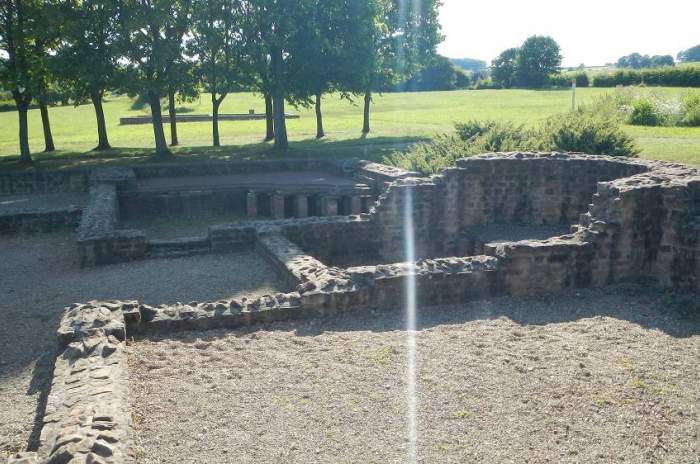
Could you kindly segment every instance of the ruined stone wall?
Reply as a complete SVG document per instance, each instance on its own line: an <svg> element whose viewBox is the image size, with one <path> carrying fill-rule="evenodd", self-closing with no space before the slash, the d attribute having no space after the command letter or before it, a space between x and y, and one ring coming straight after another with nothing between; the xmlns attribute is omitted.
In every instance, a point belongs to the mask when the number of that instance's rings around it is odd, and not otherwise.
<svg viewBox="0 0 700 464"><path fill-rule="evenodd" d="M77 192L87 192L89 185L90 170L84 169L79 169L77 170L53 171L43 171L39 170L33 171L9 173L0 175L0 195L10 195L36 193Z"/></svg>
<svg viewBox="0 0 700 464"><path fill-rule="evenodd" d="M167 177L194 176L222 175L227 174L245 174L286 171L325 170L333 172L341 172L341 167L331 161L317 160L290 159L284 160L240 161L216 162L168 163L150 164L133 167L136 178Z"/></svg>
<svg viewBox="0 0 700 464"><path fill-rule="evenodd" d="M134 462L130 413L128 398L128 375L126 337L125 310L134 318L140 319L139 307L117 303L94 303L76 304L66 310L58 331L59 347L54 369L51 390L46 406L38 453L40 462L54 463L81 462L125 463Z"/></svg>
<svg viewBox="0 0 700 464"><path fill-rule="evenodd" d="M596 243L596 250L592 281L597 285L626 281L650 280L665 285L700 291L700 268L698 261L700 254L700 241L698 236L700 212L700 173L693 168L660 166L652 172L610 182L600 184L589 212L582 217L582 229L586 234L586 238Z"/></svg>
<svg viewBox="0 0 700 464"><path fill-rule="evenodd" d="M429 179L405 179L397 181L380 199L376 212L377 234L381 237L380 252L384 257L398 259L403 253L404 205L407 200L407 189L412 190L413 218L418 256L447 256L460 254L459 232L465 228L483 224L505 223L518 224L574 224L587 209L598 183L647 171L647 164L626 159L572 154L542 154L518 153L481 155L458 161L457 166Z"/></svg>
<svg viewBox="0 0 700 464"><path fill-rule="evenodd" d="M64 209L46 212L31 212L7 215L0 215L0 235L5 234L46 232L50 232L64 228L76 228L81 220L82 208L77 206L73 206Z"/></svg>
<svg viewBox="0 0 700 464"><path fill-rule="evenodd" d="M378 249L379 245L379 237L376 232L375 225L369 221L367 215L351 217L342 217L323 219L314 222L312 226L305 224L297 224L291 223L285 226L284 230L288 238L301 247L304 251L329 264L334 264L357 260L375 260L379 259Z"/></svg>
<svg viewBox="0 0 700 464"><path fill-rule="evenodd" d="M120 230L116 228L119 216L117 193L118 184L124 182L132 173L115 172L93 173L88 204L84 211L78 231L78 237L77 241L80 266L85 267L142 259L146 256L147 248L146 236L142 231L134 230Z"/></svg>

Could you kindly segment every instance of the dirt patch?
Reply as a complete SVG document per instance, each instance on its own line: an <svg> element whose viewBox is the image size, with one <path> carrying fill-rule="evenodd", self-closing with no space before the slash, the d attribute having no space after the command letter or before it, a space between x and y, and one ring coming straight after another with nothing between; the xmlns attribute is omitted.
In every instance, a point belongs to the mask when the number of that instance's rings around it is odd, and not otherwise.
<svg viewBox="0 0 700 464"><path fill-rule="evenodd" d="M507 298L465 305L421 310L418 337L418 453L420 462L696 462L700 450L698 400L700 393L700 322L697 315L669 308L669 297L640 287L616 287L537 299ZM406 462L405 336L402 312L366 312L322 320L272 324L255 330L191 332L133 343L130 348L131 386L139 462L147 463L202 462L268 463L367 463Z"/></svg>
<svg viewBox="0 0 700 464"><path fill-rule="evenodd" d="M256 254L248 253L196 256L189 258L153 260L80 270L76 261L77 251L73 235L69 233L56 234L8 237L0 238L0 361L0 456L25 449L28 441L32 444L36 442L39 430L33 428L36 409L47 389L52 370L56 336L55 331L63 308L68 304L96 299L136 299L151 304L213 300L246 294L261 295L286 290L269 264Z"/></svg>

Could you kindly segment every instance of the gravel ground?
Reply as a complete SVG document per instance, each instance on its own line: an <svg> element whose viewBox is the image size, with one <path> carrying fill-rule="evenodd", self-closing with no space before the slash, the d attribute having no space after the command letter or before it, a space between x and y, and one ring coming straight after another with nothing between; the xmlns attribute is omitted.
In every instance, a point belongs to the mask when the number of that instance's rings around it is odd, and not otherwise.
<svg viewBox="0 0 700 464"><path fill-rule="evenodd" d="M418 459L426 463L505 462L646 462L697 463L700 452L700 317L677 303L677 298L639 287L616 287L541 299L503 299L421 311L418 335ZM130 364L133 413L138 438L137 453L140 463L406 463L405 339L402 312L365 312L321 320L272 324L256 330L189 332L156 339L138 340L131 345Z"/></svg>
<svg viewBox="0 0 700 464"><path fill-rule="evenodd" d="M23 449L35 442L37 430L33 430L35 411L45 392L53 365L53 352L55 345L55 330L63 308L70 303L98 299L136 299L152 304L211 300L243 294L275 293L285 287L276 278L272 267L254 253L202 256L178 259L153 260L80 270L74 258L77 254L73 236L69 233L46 235L0 237L0 456Z"/></svg>
<svg viewBox="0 0 700 464"><path fill-rule="evenodd" d="M58 210L67 208L71 206L77 206L84 207L87 202L87 194L81 193L54 193L50 194L28 194L22 195L0 196L0 215L6 215L33 212L44 212Z"/></svg>

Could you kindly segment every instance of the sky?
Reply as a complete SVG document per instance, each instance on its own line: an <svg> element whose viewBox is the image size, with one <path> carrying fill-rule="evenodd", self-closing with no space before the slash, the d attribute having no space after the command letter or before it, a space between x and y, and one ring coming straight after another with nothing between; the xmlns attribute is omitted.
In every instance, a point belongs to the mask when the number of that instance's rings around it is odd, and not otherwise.
<svg viewBox="0 0 700 464"><path fill-rule="evenodd" d="M549 0L444 0L439 16L446 39L438 48L440 54L453 58L467 57L490 61L507 48L518 46L528 37L535 34L552 36L562 48L563 66L573 67L583 63L588 67L616 62L619 57L635 52L652 55L671 55L675 58L677 53L700 43L700 0L581 0L575 1Z"/></svg>

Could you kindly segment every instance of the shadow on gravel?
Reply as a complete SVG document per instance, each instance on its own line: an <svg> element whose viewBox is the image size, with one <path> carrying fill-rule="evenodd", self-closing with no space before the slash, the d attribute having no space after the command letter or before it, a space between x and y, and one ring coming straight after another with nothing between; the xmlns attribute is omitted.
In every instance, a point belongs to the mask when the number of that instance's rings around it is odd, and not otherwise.
<svg viewBox="0 0 700 464"><path fill-rule="evenodd" d="M573 322L584 319L604 317L628 321L650 330L657 330L676 338L687 338L700 334L700 296L692 294L684 294L636 285L619 285L598 289L584 289L556 295L523 298L505 297L448 306L424 307L418 310L418 329L426 329L442 325L458 324L472 321L497 319L504 317L522 326L535 326ZM271 323L235 330L242 335L260 331L293 331L299 337L316 336L326 332L372 331L380 332L405 330L405 320L403 311L362 310L324 318ZM229 332L223 329L204 332L183 332L142 337L152 340L178 340L186 343L198 340L214 340Z"/></svg>

